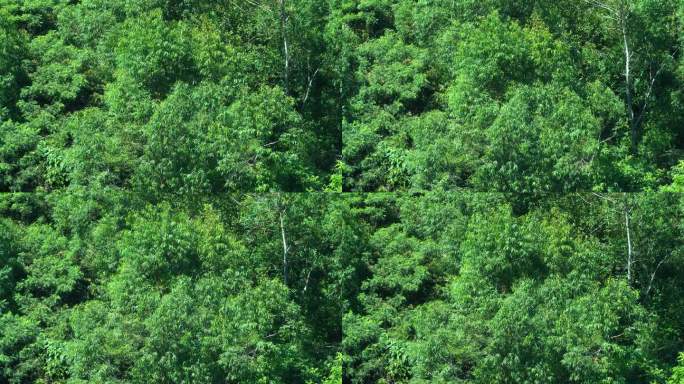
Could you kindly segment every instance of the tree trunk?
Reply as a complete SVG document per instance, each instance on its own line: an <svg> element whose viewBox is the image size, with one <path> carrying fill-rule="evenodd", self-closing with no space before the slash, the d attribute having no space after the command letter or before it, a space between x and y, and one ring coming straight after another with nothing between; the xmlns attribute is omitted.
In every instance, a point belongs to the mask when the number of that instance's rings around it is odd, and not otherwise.
<svg viewBox="0 0 684 384"><path fill-rule="evenodd" d="M635 153L637 148L638 132L638 125L633 105L631 68L631 53L627 33L627 23L625 11L621 10L619 17L621 26L625 60L625 84L626 102L628 111L630 130L632 152Z"/></svg>
<svg viewBox="0 0 684 384"><path fill-rule="evenodd" d="M287 30L287 26L288 18L286 10L286 0L279 0L280 10L280 24L282 39L284 62L283 77L285 94L289 93L289 60L290 62Z"/></svg>
<svg viewBox="0 0 684 384"><path fill-rule="evenodd" d="M282 208L280 211L280 225L282 241L283 253L282 257L283 269L283 281L286 286L288 282L288 254L289 248L287 244L284 223L284 211Z"/></svg>
<svg viewBox="0 0 684 384"><path fill-rule="evenodd" d="M629 284L631 287L632 279L633 252L632 248L630 222L629 211L626 206L624 211L627 242L627 265L626 263L628 285Z"/></svg>

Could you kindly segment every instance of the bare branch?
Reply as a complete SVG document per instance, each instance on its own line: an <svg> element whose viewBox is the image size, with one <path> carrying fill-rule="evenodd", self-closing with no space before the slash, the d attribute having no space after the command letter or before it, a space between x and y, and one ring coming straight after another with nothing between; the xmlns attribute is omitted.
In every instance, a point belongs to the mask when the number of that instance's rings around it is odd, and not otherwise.
<svg viewBox="0 0 684 384"><path fill-rule="evenodd" d="M669 254L662 259L661 259L652 273L649 282L648 286L645 293L645 296L648 296L652 288L652 285L654 281L656 275L659 269L662 265L670 256L670 254Z"/></svg>
<svg viewBox="0 0 684 384"><path fill-rule="evenodd" d="M633 252L631 239L630 220L629 213L626 208L624 213L625 217L625 224L627 240L628 253L627 262L627 276L628 284L631 285L632 277Z"/></svg>
<svg viewBox="0 0 684 384"><path fill-rule="evenodd" d="M663 61L658 69L655 74L651 76L649 87L644 100L644 104L636 121L637 127L642 121L648 106L648 103L651 95L654 88L655 83L658 77L666 65L666 61ZM674 59L680 47L676 47L675 51L669 56Z"/></svg>
<svg viewBox="0 0 684 384"><path fill-rule="evenodd" d="M302 293L306 293L310 279L311 272L313 271L313 268L312 268L308 271L307 276L305 282L305 284Z"/></svg>
<svg viewBox="0 0 684 384"><path fill-rule="evenodd" d="M283 281L286 286L288 282L288 255L289 247L287 243L285 231L284 220L284 208L281 208L279 213L280 223L280 227L282 240L283 254Z"/></svg>
<svg viewBox="0 0 684 384"><path fill-rule="evenodd" d="M613 203L617 203L617 201L609 197L596 192L592 192L592 194L601 199L609 201Z"/></svg>
<svg viewBox="0 0 684 384"><path fill-rule="evenodd" d="M617 15L618 11L614 8L611 7L607 4L603 2L595 0L584 0L586 4L587 3L595 7L603 9L608 11L609 12Z"/></svg>
<svg viewBox="0 0 684 384"><path fill-rule="evenodd" d="M313 75L309 77L309 79L305 95L302 105L303 106L305 105L309 97L313 82L316 76L320 69L320 67L314 71Z"/></svg>
<svg viewBox="0 0 684 384"><path fill-rule="evenodd" d="M285 93L289 93L289 74L290 58L288 41L287 26L289 16L287 15L286 4L285 0L279 0L280 12L280 25L282 37L283 50L284 58L284 73L283 71Z"/></svg>

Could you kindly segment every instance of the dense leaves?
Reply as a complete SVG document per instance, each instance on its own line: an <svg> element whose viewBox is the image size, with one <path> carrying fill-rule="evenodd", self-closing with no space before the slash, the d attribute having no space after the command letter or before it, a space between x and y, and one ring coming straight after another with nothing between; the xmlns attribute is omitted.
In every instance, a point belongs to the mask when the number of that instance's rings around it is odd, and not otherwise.
<svg viewBox="0 0 684 384"><path fill-rule="evenodd" d="M329 5L318 1L256 2L174 1L104 1L0 0L0 351L0 383L49 382L127 382L304 383L341 382L341 315L351 303L346 294L355 283L357 261L343 249L353 248L354 229L344 199L328 199L314 194L297 197L272 192L341 191L339 74L335 70L334 32L328 25Z"/></svg>
<svg viewBox="0 0 684 384"><path fill-rule="evenodd" d="M98 1L0 1L0 135L0 192L56 190L84 180L69 180L68 171L89 162L97 168L108 168L107 160L116 160L116 180L100 180L136 192L137 179L158 193L193 199L199 194L231 192L324 190L331 181L340 149L340 118L336 75L333 65L335 47L328 45L327 19L329 6L310 1L287 1L282 9L274 2L252 2L243 6L230 2ZM93 138L83 137L101 131L98 146L113 148L122 153L93 160ZM171 174L175 174L170 180L157 180ZM178 145L167 141L179 139Z"/></svg>
<svg viewBox="0 0 684 384"><path fill-rule="evenodd" d="M345 190L356 191L451 189L463 187L479 191L527 193L589 191L641 191L670 183L672 168L682 157L681 68L681 17L677 1L439 1L342 1L338 16L347 30L343 38L355 48L348 60L351 93L343 127L343 157L346 164Z"/></svg>
<svg viewBox="0 0 684 384"><path fill-rule="evenodd" d="M98 197L71 206L76 190L61 195L52 194L35 219L13 218L23 202L17 195L3 206L0 277L0 377L3 382L148 382L150 378L163 383L189 382L316 383L341 379L341 316L352 304L351 288L359 280L358 231L353 222L353 199L315 194L231 195L200 206L183 207L169 202L148 203L138 199L110 198L108 205L96 207ZM80 223L81 213L90 217Z"/></svg>
<svg viewBox="0 0 684 384"><path fill-rule="evenodd" d="M366 216L361 219L373 228L367 241L367 269L358 296L360 304L344 315L344 346L350 360L346 376L350 383L533 383L537 382L598 383L665 382L683 345L681 302L683 264L681 196L668 194L610 195L589 194L545 198L516 213L503 195L431 193L420 197L368 198L364 204L367 210L380 210L381 222ZM679 368L674 368L672 380L677 380Z"/></svg>
<svg viewBox="0 0 684 384"><path fill-rule="evenodd" d="M682 54L684 4L671 0L0 0L0 383L247 383L251 384L588 383L684 384L684 121L684 60Z"/></svg>

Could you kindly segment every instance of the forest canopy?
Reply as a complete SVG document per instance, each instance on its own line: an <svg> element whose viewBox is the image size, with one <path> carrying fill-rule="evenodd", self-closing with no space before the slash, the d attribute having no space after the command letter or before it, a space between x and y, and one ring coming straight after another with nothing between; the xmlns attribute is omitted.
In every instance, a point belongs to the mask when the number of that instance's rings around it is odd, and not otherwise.
<svg viewBox="0 0 684 384"><path fill-rule="evenodd" d="M0 384L167 383L327 384L524 383L684 384L684 2L671 0L0 0Z"/></svg>
<svg viewBox="0 0 684 384"><path fill-rule="evenodd" d="M346 1L334 12L340 21L341 36L351 47L349 77L354 79L354 91L348 101L343 127L344 188L350 191L382 191L468 188L477 191L525 193L595 191L618 192L653 190L672 181L674 167L682 160L684 141L682 33L684 9L680 0L616 0L454 1L372 0L368 1Z"/></svg>
<svg viewBox="0 0 684 384"><path fill-rule="evenodd" d="M288 1L282 9L274 2L239 5L231 1L101 1L1 0L0 13L0 192L46 192L78 186L124 189L158 198L167 192L185 197L242 191L255 192L337 189L334 175L340 149L339 93L334 84L339 82L326 21L328 6L315 1ZM287 56L282 54L283 39L287 40ZM278 27L283 16L287 23Z"/></svg>
<svg viewBox="0 0 684 384"><path fill-rule="evenodd" d="M682 233L683 201L681 194L573 194L549 197L529 205L501 194L433 192L420 196L397 194L368 195L359 207L366 234L359 290L343 320L343 347L349 359L345 376L352 383L681 383L681 366L670 373L684 344L682 298L684 267Z"/></svg>

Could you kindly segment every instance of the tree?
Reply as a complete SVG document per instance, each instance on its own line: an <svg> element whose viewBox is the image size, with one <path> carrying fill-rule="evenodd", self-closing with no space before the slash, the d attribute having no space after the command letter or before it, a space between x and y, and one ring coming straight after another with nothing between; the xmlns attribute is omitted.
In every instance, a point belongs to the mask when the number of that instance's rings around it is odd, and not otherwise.
<svg viewBox="0 0 684 384"><path fill-rule="evenodd" d="M652 17L657 14L666 15L674 10L674 4L669 2L655 4L649 1L641 3L622 0L606 1L584 0L588 5L596 7L607 14L607 18L614 23L619 34L623 53L624 71L624 86L625 102L629 121L632 152L636 151L640 133L640 128L648 108L648 104L658 78L665 67L671 64L678 50L673 43L672 36L668 36L672 31L655 29L639 30L639 27L644 27L644 18ZM649 61L649 76L645 80L645 94L639 98L643 100L640 106L635 105L634 73L635 55L641 49L640 55L645 56L639 60ZM633 39L644 45L634 49ZM662 42L672 44L664 47L656 45ZM665 36L652 35L653 32L667 34ZM658 8L645 11L649 8L654 6ZM656 52L662 49L666 52Z"/></svg>

